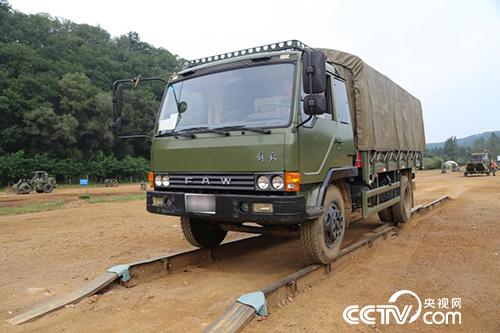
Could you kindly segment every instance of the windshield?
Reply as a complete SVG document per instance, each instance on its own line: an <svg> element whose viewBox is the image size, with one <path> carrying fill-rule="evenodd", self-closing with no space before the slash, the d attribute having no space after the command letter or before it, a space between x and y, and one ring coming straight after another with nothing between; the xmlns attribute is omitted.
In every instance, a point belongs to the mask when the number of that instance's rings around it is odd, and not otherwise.
<svg viewBox="0 0 500 333"><path fill-rule="evenodd" d="M290 122L291 114L294 71L294 64L288 63L281 64L263 65L231 70L180 81L168 87L163 100L159 117L157 131L162 132L174 129L180 130L198 127L206 127L211 128L227 126L268 127L280 127L287 126ZM175 95L178 102L185 101L187 105L187 110L178 117Z"/></svg>
<svg viewBox="0 0 500 333"><path fill-rule="evenodd" d="M482 162L483 160L487 160L487 158L486 154L485 154L479 153L481 154L471 154L470 159L471 162Z"/></svg>

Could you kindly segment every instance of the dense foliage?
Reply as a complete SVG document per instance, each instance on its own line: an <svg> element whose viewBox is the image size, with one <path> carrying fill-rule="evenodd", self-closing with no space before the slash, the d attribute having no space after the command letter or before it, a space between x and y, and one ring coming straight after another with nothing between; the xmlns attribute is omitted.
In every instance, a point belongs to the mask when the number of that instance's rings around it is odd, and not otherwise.
<svg viewBox="0 0 500 333"><path fill-rule="evenodd" d="M52 168L50 163L42 165L37 164L40 156L52 161L60 160L81 165L77 169L92 173L87 162L104 156L121 160L130 155L149 159L149 142L140 139L128 140L115 140L111 127L111 95L112 83L117 79L135 77L139 75L168 77L179 63L177 57L162 48L156 48L140 40L138 34L132 32L114 39L102 28L51 17L45 14L27 15L12 9L6 0L0 0L0 156L11 159L13 153L23 151L22 156L33 168L42 169L64 176L68 173L62 169ZM143 84L140 89L128 89L125 94L125 119L123 132L127 134L148 134L152 132L155 117L163 89L162 84ZM0 175L0 183L13 180L14 174L5 174L2 168ZM118 177L126 174L113 174Z"/></svg>
<svg viewBox="0 0 500 333"><path fill-rule="evenodd" d="M443 147L435 148L426 151L424 163L425 167L429 169L438 168L440 167L442 162L446 160L453 160L461 164L465 164L467 161L467 157L468 153L487 151L491 154L491 159L496 159L500 154L500 137L493 133L486 139L483 136L475 140L472 146L462 146L458 144L456 137L449 137L444 143Z"/></svg>
<svg viewBox="0 0 500 333"><path fill-rule="evenodd" d="M14 180L28 177L32 171L39 170L50 170L50 175L60 179L64 179L66 183L78 183L78 179L82 177L88 178L93 182L103 182L104 179L120 176L122 180L129 180L140 181L145 180L149 168L147 160L141 157L135 157L127 156L120 160L113 156L100 153L88 160L67 158L63 159L48 156L47 154L28 156L21 150L15 153L0 156L0 173L5 179Z"/></svg>

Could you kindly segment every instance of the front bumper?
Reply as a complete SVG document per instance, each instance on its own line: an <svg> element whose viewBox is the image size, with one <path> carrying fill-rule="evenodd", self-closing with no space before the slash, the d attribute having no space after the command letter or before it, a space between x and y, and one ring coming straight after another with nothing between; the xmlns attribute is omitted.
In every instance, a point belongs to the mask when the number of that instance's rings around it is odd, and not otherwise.
<svg viewBox="0 0 500 333"><path fill-rule="evenodd" d="M147 210L151 213L178 216L186 216L212 220L215 221L239 223L246 222L254 222L262 224L299 224L306 220L306 208L304 196L250 195L220 194L215 194L215 214L197 213L187 212L185 208L185 193L181 192L147 191ZM247 203L249 207L253 207L253 203L273 203L273 213L261 213L249 211L245 212L241 209L241 203ZM154 204L153 206L153 197L155 197Z"/></svg>

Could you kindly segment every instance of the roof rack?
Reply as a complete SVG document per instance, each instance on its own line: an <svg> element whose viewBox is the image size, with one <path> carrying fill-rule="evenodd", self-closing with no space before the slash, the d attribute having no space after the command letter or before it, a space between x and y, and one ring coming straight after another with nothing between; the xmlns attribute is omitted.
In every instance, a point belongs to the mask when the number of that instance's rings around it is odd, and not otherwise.
<svg viewBox="0 0 500 333"><path fill-rule="evenodd" d="M297 40L289 40L285 41L249 48L216 55L208 57L191 60L187 62L187 68L216 61L244 56L250 54L255 54L267 52L289 50L298 50L302 51L307 50L312 48L301 42Z"/></svg>

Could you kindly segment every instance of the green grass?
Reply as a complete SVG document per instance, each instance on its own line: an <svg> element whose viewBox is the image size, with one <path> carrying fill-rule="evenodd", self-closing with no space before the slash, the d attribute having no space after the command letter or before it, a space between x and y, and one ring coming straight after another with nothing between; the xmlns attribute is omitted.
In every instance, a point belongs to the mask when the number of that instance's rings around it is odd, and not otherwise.
<svg viewBox="0 0 500 333"><path fill-rule="evenodd" d="M11 207L0 207L0 216L10 215L14 215L38 212L58 209L62 208L65 204L65 200L58 200L42 203L35 203L27 204L19 206ZM79 199L83 200L91 204L104 203L116 203L133 201L146 199L144 192L139 194L122 195L102 196L91 196L87 194L81 195L80 194Z"/></svg>
<svg viewBox="0 0 500 333"><path fill-rule="evenodd" d="M37 212L57 209L61 208L65 204L64 200L58 200L56 201L52 201L44 203L38 203L28 204L20 206L14 207L0 207L0 216L9 215L13 215L31 213Z"/></svg>
<svg viewBox="0 0 500 333"><path fill-rule="evenodd" d="M79 196L79 198L91 204L100 203L115 203L126 202L130 201L143 200L145 199L145 194L143 193L139 193L141 194L119 195L97 196L83 195Z"/></svg>

